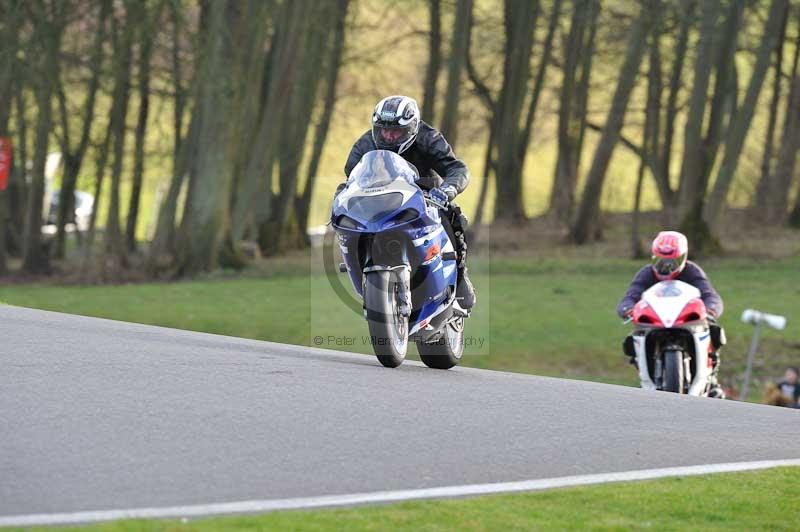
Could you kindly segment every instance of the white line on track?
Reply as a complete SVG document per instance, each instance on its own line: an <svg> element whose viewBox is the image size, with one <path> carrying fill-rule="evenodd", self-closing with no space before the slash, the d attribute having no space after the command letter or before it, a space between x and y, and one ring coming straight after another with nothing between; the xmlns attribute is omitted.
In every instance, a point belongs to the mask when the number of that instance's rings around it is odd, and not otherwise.
<svg viewBox="0 0 800 532"><path fill-rule="evenodd" d="M166 507L141 508L7 516L0 518L0 526L65 525L129 519L193 518L233 514L262 513L279 510L293 510L366 504L388 503L419 499L449 498L530 491L627 481L633 481L672 477L701 475L756 470L780 467L800 466L800 459L753 461L641 470L611 473L571 476L521 481L362 493L281 499L243 501Z"/></svg>

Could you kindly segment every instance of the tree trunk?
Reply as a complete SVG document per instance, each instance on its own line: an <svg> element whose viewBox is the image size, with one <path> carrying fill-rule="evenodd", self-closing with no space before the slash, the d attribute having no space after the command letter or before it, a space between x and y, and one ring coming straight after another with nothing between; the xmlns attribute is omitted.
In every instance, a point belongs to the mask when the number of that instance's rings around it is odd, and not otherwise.
<svg viewBox="0 0 800 532"><path fill-rule="evenodd" d="M797 196L794 208L793 208L788 220L788 225L791 227L800 229L800 193L798 193Z"/></svg>
<svg viewBox="0 0 800 532"><path fill-rule="evenodd" d="M457 141L458 112L462 74L470 39L472 15L472 0L457 0L455 20L448 63L448 70L447 87L444 104L444 109L441 124L441 132L452 146L456 146Z"/></svg>
<svg viewBox="0 0 800 532"><path fill-rule="evenodd" d="M220 247L227 224L230 171L227 163L228 131L227 117L232 111L232 75L233 37L236 33L235 26L240 22L238 8L234 0L211 2L203 5L208 24L202 45L203 58L195 82L199 87L199 94L193 114L198 114L198 127L190 164L191 180L181 228L179 268L181 273L188 274L215 269L218 263Z"/></svg>
<svg viewBox="0 0 800 532"><path fill-rule="evenodd" d="M571 233L571 239L578 244L585 244L594 234L598 219L601 193L611 156L620 136L630 96L635 84L639 69L646 47L646 39L653 23L653 15L657 13L661 2L654 0L644 4L630 31L625 57L613 98L611 107L587 177L587 182Z"/></svg>
<svg viewBox="0 0 800 532"><path fill-rule="evenodd" d="M171 76L174 93L173 118L173 179L175 178L181 152L185 110L186 106L186 89L183 85L181 50L181 40L183 12L180 8L180 3L170 2L171 36L172 45L170 50L172 67Z"/></svg>
<svg viewBox="0 0 800 532"><path fill-rule="evenodd" d="M638 260L645 257L644 249L642 245L640 233L640 224L641 202L642 190L644 181L646 165L643 158L640 162L638 171L634 197L634 204L631 227L631 257Z"/></svg>
<svg viewBox="0 0 800 532"><path fill-rule="evenodd" d="M423 96L421 112L421 118L429 123L435 123L435 112L436 90L441 61L441 43L442 39L441 30L441 0L428 0L430 27L428 43L428 59L423 90Z"/></svg>
<svg viewBox="0 0 800 532"><path fill-rule="evenodd" d="M768 190L772 176L774 154L775 136L782 85L782 70L786 32L789 15L787 3L787 11L784 15L775 50L775 61L773 67L774 75L772 93L769 110L769 118L765 137L761 168L761 176L756 190L755 207L759 217L766 211L766 204L768 197Z"/></svg>
<svg viewBox="0 0 800 532"><path fill-rule="evenodd" d="M0 25L0 52L6 59L0 63L0 137L9 137L9 125L14 93L14 84L15 78L19 73L19 66L16 59L19 42L19 21L21 17L21 2L13 1L8 3L0 10L0 14L4 20ZM7 270L6 258L9 229L9 190L0 190L0 275L4 275ZM12 161L6 161L9 173L15 172Z"/></svg>
<svg viewBox="0 0 800 532"><path fill-rule="evenodd" d="M281 124L280 113L287 106L299 65L297 59L302 51L300 27L304 16L303 9L307 6L302 2L290 2L283 5L268 57L269 67L264 70L264 91L258 128L254 136L253 149L247 160L236 190L231 223L231 235L234 242L242 239L245 233L248 219L252 216L257 197L262 220L258 220L259 223L267 219L272 208L271 189L264 186L262 182L271 183L276 154L275 146L282 133L280 129ZM259 195L259 188L265 193Z"/></svg>
<svg viewBox="0 0 800 532"><path fill-rule="evenodd" d="M74 195L78 177L91 137L92 126L94 122L97 95L100 85L100 78L102 71L103 47L106 36L106 21L111 9L111 0L102 0L98 12L96 34L89 64L90 75L87 84L87 96L85 101L81 124L81 134L77 146L74 150L69 143L69 136L65 131L63 135L62 150L64 161L64 173L59 194L56 241L54 253L56 258L64 258L66 239L66 224L74 219ZM63 124L68 124L66 105L62 87L58 91L62 95L60 108Z"/></svg>
<svg viewBox="0 0 800 532"><path fill-rule="evenodd" d="M98 148L97 157L95 163L95 180L93 192L94 196L93 210L90 216L88 231L83 243L83 267L84 273L88 271L96 237L97 219L99 213L100 203L102 196L103 184L108 161L112 132L110 128L107 128L102 144Z"/></svg>
<svg viewBox="0 0 800 532"><path fill-rule="evenodd" d="M520 118L522 114L530 71L529 66L533 43L533 36L539 12L539 2L518 2L514 0L505 0L504 21L506 32L506 40L502 88L497 109L498 115L496 124L497 146L498 150L495 210L495 221L518 222L526 219L522 190L522 169L516 167L518 161L517 156L522 133L520 129Z"/></svg>
<svg viewBox="0 0 800 532"><path fill-rule="evenodd" d="M131 253L136 252L136 233L144 169L144 148L149 111L150 93L150 66L156 27L159 21L162 2L151 12L144 6L139 8L138 12L141 19L138 69L139 93L139 110L135 135L134 164L131 193L129 200L125 237L127 251Z"/></svg>
<svg viewBox="0 0 800 532"><path fill-rule="evenodd" d="M702 191L706 190L725 132L725 119L730 119L736 111L737 105L737 83L735 61L738 38L743 16L744 2L731 2L722 29L721 37L716 47L715 82L709 113L709 121L706 134L703 141L704 147L701 174L699 181L702 185Z"/></svg>
<svg viewBox="0 0 800 532"><path fill-rule="evenodd" d="M471 224L473 233L472 240L477 239L477 233L483 222L485 207L488 196L488 190L492 172L495 171L495 130L493 120L489 120L489 138L487 143L484 161L484 169L476 208L473 221Z"/></svg>
<svg viewBox="0 0 800 532"><path fill-rule="evenodd" d="M678 195L679 199L679 214L682 229L688 236L694 247L699 242L712 243L711 235L702 220L702 210L705 194L704 172L706 157L706 146L703 141L702 130L705 118L708 89L711 75L716 24L720 9L720 0L702 0L700 4L701 27L694 69L693 85L690 94L688 116L684 131L684 149Z"/></svg>
<svg viewBox="0 0 800 532"><path fill-rule="evenodd" d="M578 129L577 144L575 148L576 158L575 165L578 170L582 160L585 137L588 126L588 108L590 88L590 81L596 46L596 36L598 28L598 20L601 8L600 0L593 0L591 7L591 16L587 41L584 46L580 76L577 81L575 97L576 102L575 108L575 115L578 119Z"/></svg>
<svg viewBox="0 0 800 532"><path fill-rule="evenodd" d="M641 200L645 171L649 166L647 161L657 158L659 152L660 134L660 122L662 87L661 61L660 48L661 26L658 22L651 37L645 117L642 132L643 143L635 190L633 216L631 227L631 254L633 259L641 259L646 256L640 235L640 224Z"/></svg>
<svg viewBox="0 0 800 532"><path fill-rule="evenodd" d="M672 155L676 119L678 115L678 94L681 89L684 65L687 53L689 33L693 23L693 15L696 4L695 0L682 0L679 6L680 31L675 46L674 58L671 69L664 125L664 135L659 167L655 172L655 177L662 205L664 216L668 226L672 226L676 220L675 192L670 183Z"/></svg>
<svg viewBox="0 0 800 532"><path fill-rule="evenodd" d="M793 176L795 176L797 155L800 148L800 77L794 77L790 91L789 105L785 118L785 125L777 160L771 200L768 204L766 215L767 220L774 223L783 223L786 218L786 213Z"/></svg>
<svg viewBox="0 0 800 532"><path fill-rule="evenodd" d="M522 168L528 150L539 102L544 86L547 70L552 57L553 42L561 12L562 0L555 0L553 4L540 62L538 66L535 81L527 111L522 134L517 153L518 167Z"/></svg>
<svg viewBox="0 0 800 532"><path fill-rule="evenodd" d="M260 238L261 250L268 255L280 253L289 248L303 247L306 243L306 236L299 232L300 224L297 220L298 213L294 210L298 184L299 171L310 121L297 121L295 117L312 115L320 78L319 74L325 55L321 49L310 44L326 40L329 34L327 21L331 19L328 9L329 5L319 4L310 9L312 16L301 32L307 40L303 47L305 51L298 62L300 67L298 74L295 78L287 108L281 115L283 133L279 138L279 193L267 225L262 224L259 229L260 235L264 235L267 228L270 238Z"/></svg>
<svg viewBox="0 0 800 532"><path fill-rule="evenodd" d="M9 199L9 205L8 234L10 238L9 246L7 252L16 256L21 256L24 248L24 238L27 213L28 185L26 181L27 170L26 166L28 159L28 125L26 116L27 102L22 79L16 79L14 85L14 95L16 116L15 159L19 163L14 166L15 171L12 175L6 193Z"/></svg>
<svg viewBox="0 0 800 532"><path fill-rule="evenodd" d="M773 171L763 189L761 218L765 223L782 223L785 214L791 182L794 171L794 156L795 147L799 141L800 115L800 86L798 82L798 67L800 63L800 33L798 33L795 44L791 76L789 80L789 90L784 109L784 121L782 127L781 139Z"/></svg>
<svg viewBox="0 0 800 532"><path fill-rule="evenodd" d="M179 198L188 168L190 146L194 145L194 136L193 131L196 127L196 120L190 120L188 140L184 141L183 132L185 111L187 103L186 89L183 85L182 64L180 48L183 13L179 4L172 2L170 6L171 32L171 44L172 80L174 93L173 108L173 143L172 174L167 194L159 207L155 230L148 254L147 267L150 274L154 274L163 266L169 266L175 253L176 219Z"/></svg>
<svg viewBox="0 0 800 532"><path fill-rule="evenodd" d="M724 206L729 188L737 168L740 155L753 117L764 80L769 67L771 54L775 48L783 16L787 9L788 0L773 0L771 6L761 42L758 49L756 61L744 100L741 107L733 118L728 130L725 147L725 154L718 172L716 181L704 214L707 223L712 227L718 224L720 215Z"/></svg>
<svg viewBox="0 0 800 532"><path fill-rule="evenodd" d="M466 54L466 65L467 74L474 87L474 92L485 106L489 116L487 122L489 133L485 155L481 186L474 218L472 225L473 229L473 239L477 239L477 232L482 223L488 194L489 183L493 172L496 176L496 166L495 141L498 116L497 111L498 105L493 98L489 89L478 75L471 59L471 39ZM474 22L470 22L473 27Z"/></svg>
<svg viewBox="0 0 800 532"><path fill-rule="evenodd" d="M109 127L112 131L114 159L111 171L109 206L106 220L104 250L110 267L114 272L126 264L126 251L120 224L120 189L123 160L125 155L126 125L130 97L133 32L133 12L130 4L126 5L125 14L112 17L112 25L115 62L113 67L114 77L114 87Z"/></svg>
<svg viewBox="0 0 800 532"><path fill-rule="evenodd" d="M705 0L700 2L701 27L694 69L693 85L690 94L688 116L684 131L684 149L681 170L679 193L680 218L684 218L695 208L698 195L703 196L704 190L701 178L705 155L702 133L706 111L708 88L712 70L714 35L716 31L716 21L719 14L720 4L719 0Z"/></svg>
<svg viewBox="0 0 800 532"><path fill-rule="evenodd" d="M49 253L42 238L43 212L43 204L46 181L46 163L49 150L49 138L52 125L52 100L56 83L54 76L58 69L59 54L63 32L65 4L57 3L50 6L35 3L32 7L33 31L31 39L35 44L31 54L31 63L35 72L34 91L37 109L37 113L31 181L28 191L27 209L23 250L23 270L28 273L40 274L49 272Z"/></svg>
<svg viewBox="0 0 800 532"><path fill-rule="evenodd" d="M45 189L45 169L48 152L49 136L52 120L52 108L51 104L52 86L50 80L39 80L35 89L35 94L38 113L37 117L34 146L34 155L31 173L31 184L28 190L27 210L23 254L23 270L28 273L47 273L49 269L49 258L42 241L43 209L43 200Z"/></svg>
<svg viewBox="0 0 800 532"><path fill-rule="evenodd" d="M180 153L174 164L173 173L167 193L159 208L155 233L150 247L147 265L148 271L153 275L163 268L171 266L173 255L176 251L176 218L180 196L190 166L191 148L196 142L198 117L192 112L188 133L185 139L180 143Z"/></svg>
<svg viewBox="0 0 800 532"><path fill-rule="evenodd" d="M592 9L599 9L594 0L574 0L570 28L565 45L563 69L558 118L558 149L555 174L551 190L549 212L563 223L568 223L571 218L574 205L580 152L578 147L582 118L577 108L577 74L581 61L589 61L590 57L583 54L585 29Z"/></svg>
<svg viewBox="0 0 800 532"><path fill-rule="evenodd" d="M322 115L316 127L311 157L308 168L306 182L302 194L296 199L296 212L301 232L307 239L308 220L312 196L317 176L319 166L336 102L336 89L345 43L346 33L345 26L350 0L338 0L335 17L335 26L332 36L331 50L326 64L325 95Z"/></svg>

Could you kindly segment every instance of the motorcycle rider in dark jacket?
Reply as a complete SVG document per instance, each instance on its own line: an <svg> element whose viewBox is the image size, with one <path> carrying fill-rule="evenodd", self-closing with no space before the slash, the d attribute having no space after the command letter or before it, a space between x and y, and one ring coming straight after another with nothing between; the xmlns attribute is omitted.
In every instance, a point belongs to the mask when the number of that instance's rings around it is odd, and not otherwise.
<svg viewBox="0 0 800 532"><path fill-rule="evenodd" d="M353 146L344 167L345 176L349 177L353 169L367 152L380 149L394 151L415 167L420 177L418 184L440 207L443 225L453 243L458 259L458 279L456 297L460 306L465 309L473 308L475 301L474 289L468 277L466 264L467 246L465 235L467 221L457 204L453 202L454 198L465 189L469 181L469 173L464 162L456 157L451 147L439 131L421 120L418 106L415 100L406 96L397 95L384 98L376 105L372 117L372 128L361 136ZM336 195L347 185L343 183L337 187Z"/></svg>

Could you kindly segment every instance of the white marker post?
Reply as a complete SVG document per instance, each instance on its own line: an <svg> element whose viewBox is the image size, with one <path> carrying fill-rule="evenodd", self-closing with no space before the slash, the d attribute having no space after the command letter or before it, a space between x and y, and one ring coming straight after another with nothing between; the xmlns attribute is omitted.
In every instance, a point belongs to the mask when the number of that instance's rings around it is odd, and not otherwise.
<svg viewBox="0 0 800 532"><path fill-rule="evenodd" d="M783 330L786 325L786 317L764 313L753 309L746 309L743 313L741 318L743 322L754 326L754 331L750 346L740 400L746 400L754 360L757 350L762 326L765 325L777 330Z"/></svg>

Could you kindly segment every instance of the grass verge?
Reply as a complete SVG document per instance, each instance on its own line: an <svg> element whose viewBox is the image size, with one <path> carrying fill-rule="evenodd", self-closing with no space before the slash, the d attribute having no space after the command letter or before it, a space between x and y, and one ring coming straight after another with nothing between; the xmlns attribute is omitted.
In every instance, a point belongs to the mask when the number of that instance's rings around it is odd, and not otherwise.
<svg viewBox="0 0 800 532"><path fill-rule="evenodd" d="M575 260L554 259L533 261L525 256L505 259L472 261L471 273L478 292L478 306L467 324L467 334L477 341L467 349L463 364L471 366L636 385L635 374L622 357L619 345L628 330L615 315L614 307L640 263L607 259ZM322 274L310 273L308 257L301 257L293 268L280 268L276 273L252 272L249 277L215 278L174 283L137 284L110 286L68 286L23 284L0 287L0 303L249 338L370 353L363 318L339 301ZM742 310L751 307L792 317L800 315L800 285L796 284L800 258L773 261L716 261L704 265L726 303L724 322L730 343L724 352L723 380L735 385L743 366L752 328L739 321ZM757 370L766 376L779 375L782 365L800 359L800 332L792 326L782 333L765 331Z"/></svg>
<svg viewBox="0 0 800 532"><path fill-rule="evenodd" d="M794 488L800 484L800 468L782 468L773 470L678 478L553 490L544 492L491 496L457 500L419 501L391 505L327 510L279 512L264 515L217 518L182 523L175 521L126 521L69 529L96 532L258 531L281 530L337 530L360 531L395 530L581 530L797 530L800 526L800 493Z"/></svg>

